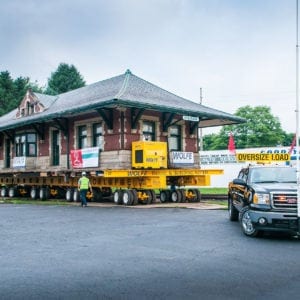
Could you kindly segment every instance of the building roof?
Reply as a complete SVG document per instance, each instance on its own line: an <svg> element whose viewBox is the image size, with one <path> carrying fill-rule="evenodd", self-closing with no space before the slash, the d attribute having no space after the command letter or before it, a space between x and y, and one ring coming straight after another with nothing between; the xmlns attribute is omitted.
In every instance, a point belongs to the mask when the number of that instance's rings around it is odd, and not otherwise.
<svg viewBox="0 0 300 300"><path fill-rule="evenodd" d="M119 107L126 107L139 108L172 113L189 116L196 117L200 119L199 127L207 127L243 123L245 119L214 109L208 107L178 96L159 87L133 74L128 69L124 74L91 84L81 88L55 96L51 96L37 93L33 93L43 105L46 109L41 112L17 118L15 118L18 108L0 118L0 130L5 130L62 117L67 117L78 113L91 111L97 109Z"/></svg>

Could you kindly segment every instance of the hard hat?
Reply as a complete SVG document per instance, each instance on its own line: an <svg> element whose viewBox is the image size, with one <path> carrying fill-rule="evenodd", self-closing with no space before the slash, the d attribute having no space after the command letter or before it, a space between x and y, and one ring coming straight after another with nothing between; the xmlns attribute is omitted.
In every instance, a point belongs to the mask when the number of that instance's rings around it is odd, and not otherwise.
<svg viewBox="0 0 300 300"><path fill-rule="evenodd" d="M82 175L85 176L86 174L85 170L84 172L83 170Z"/></svg>

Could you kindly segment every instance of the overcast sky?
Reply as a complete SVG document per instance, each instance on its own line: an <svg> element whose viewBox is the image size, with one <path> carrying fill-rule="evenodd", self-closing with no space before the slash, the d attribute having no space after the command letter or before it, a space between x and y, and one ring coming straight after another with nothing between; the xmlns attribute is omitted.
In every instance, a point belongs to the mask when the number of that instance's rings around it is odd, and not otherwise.
<svg viewBox="0 0 300 300"><path fill-rule="evenodd" d="M0 54L0 71L8 70L14 79L19 76L30 77L31 81L38 81L39 85L45 85L52 72L63 62L75 65L88 84L122 74L128 69L136 75L182 97L199 103L201 86L204 105L234 114L239 107L247 105L255 106L262 105L270 106L272 113L280 119L283 129L289 132L295 132L296 84L296 0L50 0L0 0L0 35L1 39ZM209 132L206 128L204 134Z"/></svg>

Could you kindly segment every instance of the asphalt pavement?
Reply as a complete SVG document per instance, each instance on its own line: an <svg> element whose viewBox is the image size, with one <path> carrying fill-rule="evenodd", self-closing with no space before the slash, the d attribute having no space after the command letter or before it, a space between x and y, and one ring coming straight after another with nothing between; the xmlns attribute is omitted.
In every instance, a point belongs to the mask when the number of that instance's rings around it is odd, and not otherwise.
<svg viewBox="0 0 300 300"><path fill-rule="evenodd" d="M262 238L248 238L242 234L238 223L228 222L227 211L174 208L136 209L131 207L117 206L98 206L83 208L77 206L48 206L0 204L0 299L275 299L300 298L300 285L299 240L281 235L267 235Z"/></svg>

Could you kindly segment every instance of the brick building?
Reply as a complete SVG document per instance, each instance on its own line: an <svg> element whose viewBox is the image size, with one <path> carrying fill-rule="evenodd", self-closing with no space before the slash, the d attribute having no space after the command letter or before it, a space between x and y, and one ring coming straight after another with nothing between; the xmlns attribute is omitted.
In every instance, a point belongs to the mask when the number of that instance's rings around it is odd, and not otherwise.
<svg viewBox="0 0 300 300"><path fill-rule="evenodd" d="M126 169L131 167L131 142L140 140L159 141L168 142L168 151L194 152L194 166L199 167L198 140L198 128L240 123L244 120L236 116L201 105L173 94L150 83L136 76L128 70L124 74L55 96L51 96L32 92L28 90L18 108L0 118L0 173L24 172L39 173L44 172L56 174L79 171L83 168L75 168L72 153L80 149L91 149L91 153L97 153L97 166L87 166L88 171L94 171L108 169Z"/></svg>

